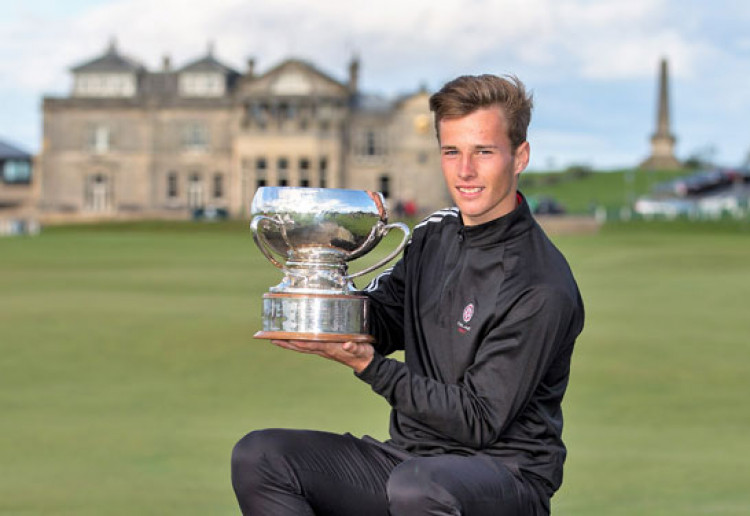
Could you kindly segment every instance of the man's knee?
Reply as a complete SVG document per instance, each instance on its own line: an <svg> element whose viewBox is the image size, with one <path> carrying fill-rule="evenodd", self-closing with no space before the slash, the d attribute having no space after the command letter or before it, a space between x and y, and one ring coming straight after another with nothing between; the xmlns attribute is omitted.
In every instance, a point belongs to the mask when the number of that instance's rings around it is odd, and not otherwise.
<svg viewBox="0 0 750 516"><path fill-rule="evenodd" d="M457 515L461 513L458 501L446 488L439 470L434 470L417 461L406 461L395 468L390 476L386 487L389 506L392 514L401 515L436 514Z"/></svg>
<svg viewBox="0 0 750 516"><path fill-rule="evenodd" d="M238 441L232 450L231 465L231 480L239 504L243 514L312 514L303 509L307 505L293 498L298 492L285 456L296 437L290 432L279 429L268 429L251 432Z"/></svg>
<svg viewBox="0 0 750 516"><path fill-rule="evenodd" d="M279 464L276 458L283 455L284 439L282 430L267 429L250 432L237 442L232 451L231 462L232 479L235 483L239 482L244 483L253 482L253 479L258 480L258 476L267 475Z"/></svg>
<svg viewBox="0 0 750 516"><path fill-rule="evenodd" d="M266 438L263 430L250 432L236 443L232 451L232 465L233 469L237 466L243 466L256 464L262 458L264 447L263 442Z"/></svg>

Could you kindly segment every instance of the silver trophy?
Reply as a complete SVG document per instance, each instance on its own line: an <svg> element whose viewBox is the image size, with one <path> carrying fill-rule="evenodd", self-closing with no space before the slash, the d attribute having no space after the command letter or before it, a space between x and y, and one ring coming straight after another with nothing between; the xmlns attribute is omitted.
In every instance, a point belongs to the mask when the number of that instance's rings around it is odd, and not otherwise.
<svg viewBox="0 0 750 516"><path fill-rule="evenodd" d="M382 194L363 190L293 187L259 187L253 199L251 229L255 243L269 261L284 272L283 280L263 295L263 328L253 337L263 339L371 342L367 318L368 298L355 287L352 279L378 269L394 258L402 251L410 236L409 227L402 223L387 224L387 214ZM390 230L395 228L403 231L403 238L395 250L375 264L352 274L348 274L348 262L360 257L371 251Z"/></svg>

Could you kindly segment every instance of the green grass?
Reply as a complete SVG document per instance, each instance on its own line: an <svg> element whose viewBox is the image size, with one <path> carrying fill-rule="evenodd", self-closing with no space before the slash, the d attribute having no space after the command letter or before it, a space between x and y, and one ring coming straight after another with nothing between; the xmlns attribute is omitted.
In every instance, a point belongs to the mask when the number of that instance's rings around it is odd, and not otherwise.
<svg viewBox="0 0 750 516"><path fill-rule="evenodd" d="M235 441L251 429L273 426L303 427L386 437L388 406L342 366L312 356L293 354L251 338L259 326L260 298L282 276L257 252L244 222L209 224L153 223L47 228L38 238L0 238L0 515L205 515L238 514L229 482L229 454ZM747 304L750 297L750 236L745 225L718 223L697 225L656 223L607 226L598 234L555 238L573 266L587 307L587 324L576 350L566 410L565 437L569 447L565 484L553 501L554 515L619 515L750 514L750 444L746 436L750 421L750 389ZM379 245L379 255L395 243L395 237Z"/></svg>
<svg viewBox="0 0 750 516"><path fill-rule="evenodd" d="M520 177L519 187L524 194L530 197L553 197L563 204L568 212L579 214L591 214L596 206L602 206L609 210L615 211L624 206L631 206L637 197L649 193L655 185L691 173L687 171L650 171L629 169L606 172L599 172L572 170L564 172L544 173L525 172Z"/></svg>
<svg viewBox="0 0 750 516"><path fill-rule="evenodd" d="M747 303L750 293L750 234L741 230L715 231L717 225L696 225L690 233L667 223L644 226L624 225L607 228L594 239L568 238L560 242L574 265L587 305L587 326L577 348L567 405L566 439L571 450L566 482L556 501L557 514L667 515L672 514L750 514L750 445L745 437L750 420L747 394L750 390Z"/></svg>

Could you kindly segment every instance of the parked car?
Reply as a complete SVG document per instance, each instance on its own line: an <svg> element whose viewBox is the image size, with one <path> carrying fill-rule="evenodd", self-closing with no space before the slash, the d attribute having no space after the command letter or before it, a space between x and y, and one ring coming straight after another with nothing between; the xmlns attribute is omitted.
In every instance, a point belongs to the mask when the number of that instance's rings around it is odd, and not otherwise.
<svg viewBox="0 0 750 516"><path fill-rule="evenodd" d="M544 197L536 198L532 197L527 199L532 213L539 215L561 215L566 213L565 207L555 199L550 197Z"/></svg>
<svg viewBox="0 0 750 516"><path fill-rule="evenodd" d="M227 209L223 208L209 207L202 208L197 208L193 210L192 215L193 220L224 220L228 218L228 213Z"/></svg>
<svg viewBox="0 0 750 516"><path fill-rule="evenodd" d="M661 194L675 194L682 197L703 194L730 186L737 178L737 172L727 169L717 169L707 170L701 171L655 186L655 192Z"/></svg>
<svg viewBox="0 0 750 516"><path fill-rule="evenodd" d="M641 197L636 202L634 208L635 212L645 217L662 216L669 218L674 218L678 216L687 216L696 211L696 206L693 201L681 198L659 198Z"/></svg>

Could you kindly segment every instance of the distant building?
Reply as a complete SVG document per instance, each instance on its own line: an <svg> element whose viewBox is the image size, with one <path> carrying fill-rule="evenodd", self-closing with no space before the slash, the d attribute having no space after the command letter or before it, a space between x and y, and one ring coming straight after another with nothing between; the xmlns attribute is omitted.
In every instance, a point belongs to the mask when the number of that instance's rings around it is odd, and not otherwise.
<svg viewBox="0 0 750 516"><path fill-rule="evenodd" d="M0 140L0 214L27 210L31 208L35 201L34 197L33 170L33 155L5 141Z"/></svg>
<svg viewBox="0 0 750 516"><path fill-rule="evenodd" d="M6 141L0 140L0 237L23 234L36 234L39 230L39 225L35 215L38 192L37 186L38 182L34 176L34 160L32 155Z"/></svg>
<svg viewBox="0 0 750 516"><path fill-rule="evenodd" d="M682 168L682 164L677 160L674 154L674 146L677 138L671 133L670 122L669 88L668 81L668 65L666 59L661 59L658 86L658 92L656 130L651 139L651 155L640 164L640 168L654 170L669 170Z"/></svg>
<svg viewBox="0 0 750 516"><path fill-rule="evenodd" d="M428 93L422 89L392 102L359 91L359 60L350 61L347 81L340 81L303 60L287 59L259 75L252 59L243 74L220 62L210 47L206 55L175 70L166 57L160 70L152 71L120 53L113 42L104 54L73 68L73 89L68 97L45 97L43 103L43 143L39 158L41 180L40 213L67 218L147 217L162 216L185 217L203 208L224 209L234 216L244 217L257 187L267 185L349 188L383 191L392 209L398 201L414 200L421 210L443 206L451 202L442 182L436 141L428 104Z"/></svg>

